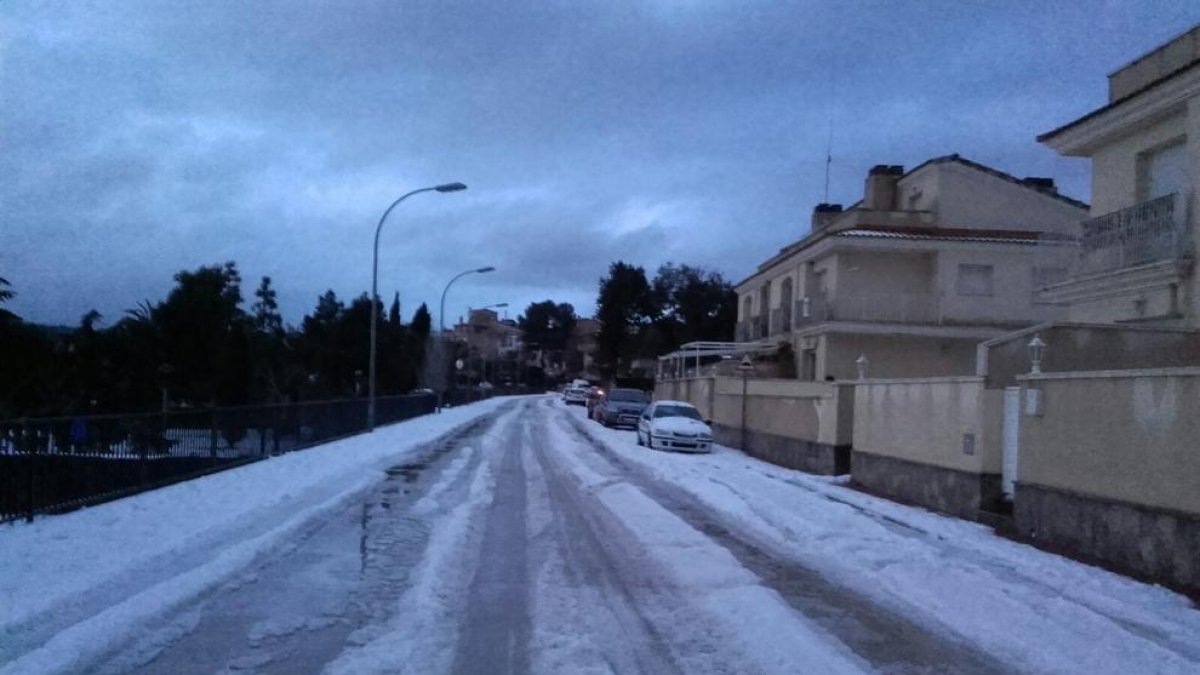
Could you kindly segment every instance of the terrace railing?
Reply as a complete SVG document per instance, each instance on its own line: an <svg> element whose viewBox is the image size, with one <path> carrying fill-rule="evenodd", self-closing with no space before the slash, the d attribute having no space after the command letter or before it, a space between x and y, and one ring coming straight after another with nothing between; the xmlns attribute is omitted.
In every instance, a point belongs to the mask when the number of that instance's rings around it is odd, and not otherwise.
<svg viewBox="0 0 1200 675"><path fill-rule="evenodd" d="M1081 276L1106 272L1178 257L1187 250L1187 225L1181 197L1177 192L1107 214L1084 222L1076 275Z"/></svg>

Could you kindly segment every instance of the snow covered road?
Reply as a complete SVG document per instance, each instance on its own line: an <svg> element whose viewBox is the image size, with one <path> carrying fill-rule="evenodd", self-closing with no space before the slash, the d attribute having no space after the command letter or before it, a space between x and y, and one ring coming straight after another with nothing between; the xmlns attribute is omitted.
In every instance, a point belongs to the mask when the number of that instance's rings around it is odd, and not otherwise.
<svg viewBox="0 0 1200 675"><path fill-rule="evenodd" d="M273 485L271 470L301 484L286 497L261 494L250 523L214 523L193 534L214 559L185 574L182 569L205 557L195 546L165 546L151 557L130 554L160 532L127 529L121 515L153 504L154 493L0 533L0 592L35 606L1 618L0 672L522 673L1197 672L1200 668L1200 613L1181 596L997 538L984 528L860 494L831 481L768 465L722 447L707 457L656 452L635 446L632 432L604 429L551 397L489 402L366 436L341 442L365 449L337 471L308 459L301 469L276 460L259 465L258 482ZM106 571L117 557L141 572L149 559L177 566L135 586L95 572L96 589L72 585L79 600L37 603L36 585L62 586L13 546L51 548L74 534L78 551ZM246 483L232 475L209 485L213 495ZM84 573L85 566L56 563L50 571ZM322 465L329 478L299 479ZM90 539L80 531L111 526ZM391 451L364 448L390 442Z"/></svg>

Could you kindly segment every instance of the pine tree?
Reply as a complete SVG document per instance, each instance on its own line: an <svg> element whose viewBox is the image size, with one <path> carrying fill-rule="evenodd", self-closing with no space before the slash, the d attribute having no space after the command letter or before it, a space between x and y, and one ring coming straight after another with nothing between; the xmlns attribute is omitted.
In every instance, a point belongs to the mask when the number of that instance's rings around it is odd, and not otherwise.
<svg viewBox="0 0 1200 675"><path fill-rule="evenodd" d="M388 320L390 325L394 328L398 329L401 325L400 310L401 312L399 295L396 291L393 302L390 308Z"/></svg>
<svg viewBox="0 0 1200 675"><path fill-rule="evenodd" d="M422 303L414 314L411 325L412 330L422 344L430 336L432 323L431 315L425 303Z"/></svg>
<svg viewBox="0 0 1200 675"><path fill-rule="evenodd" d="M252 308L254 315L254 326L257 331L275 335L282 335L283 331L282 318L278 311L276 292L271 286L271 280L270 276L263 276L255 295L258 299Z"/></svg>

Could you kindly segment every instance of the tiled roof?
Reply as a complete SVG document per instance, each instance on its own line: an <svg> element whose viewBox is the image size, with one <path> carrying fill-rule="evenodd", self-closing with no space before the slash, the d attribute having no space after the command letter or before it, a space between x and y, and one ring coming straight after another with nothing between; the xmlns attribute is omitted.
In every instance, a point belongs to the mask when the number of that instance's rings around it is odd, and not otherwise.
<svg viewBox="0 0 1200 675"><path fill-rule="evenodd" d="M1019 244L1036 244L1069 242L1074 240L1067 236L1033 231L986 229L943 228L921 227L894 227L862 225L856 228L833 233L837 237L860 238L875 238L926 241L956 241Z"/></svg>

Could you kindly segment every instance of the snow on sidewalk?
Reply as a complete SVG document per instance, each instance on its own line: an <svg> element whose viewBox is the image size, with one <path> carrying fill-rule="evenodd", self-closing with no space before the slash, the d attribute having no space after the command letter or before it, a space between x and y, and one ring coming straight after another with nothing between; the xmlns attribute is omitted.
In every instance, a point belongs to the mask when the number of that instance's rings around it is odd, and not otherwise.
<svg viewBox="0 0 1200 675"><path fill-rule="evenodd" d="M706 505L734 528L768 543L834 582L913 617L936 631L964 638L999 659L1022 670L1070 673L1200 673L1200 611L1181 595L999 537L983 526L859 493L830 480L779 467L718 446L713 454L700 456L652 451L636 445L633 432L612 430L585 421L587 432L625 461L640 467L658 480L679 486ZM563 410L582 419L580 411Z"/></svg>
<svg viewBox="0 0 1200 675"><path fill-rule="evenodd" d="M120 636L121 631L196 596L251 563L256 556L280 545L310 522L383 478L382 470L452 429L496 410L508 399L493 399L376 429L375 433L360 435L67 514L0 527L0 663L25 655L0 669L0 673L65 670Z"/></svg>

